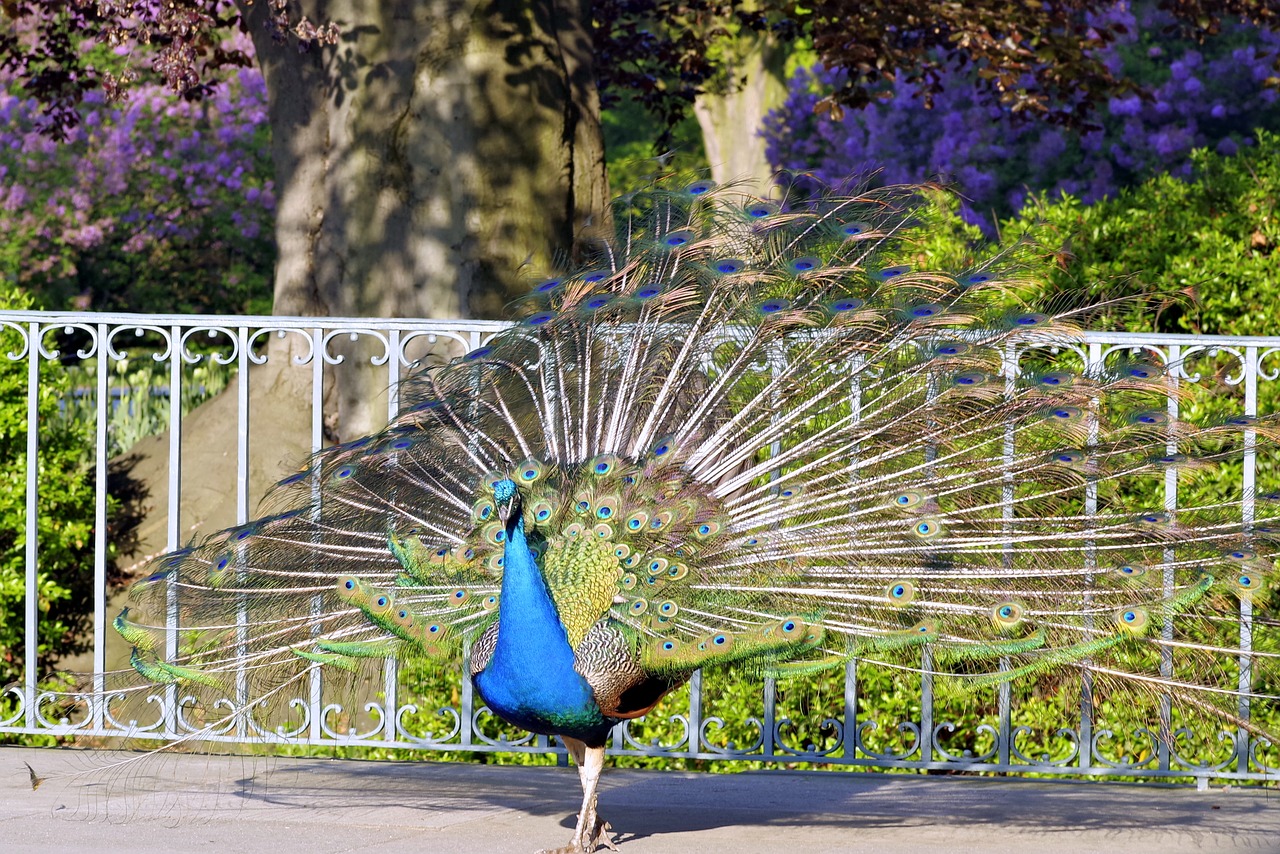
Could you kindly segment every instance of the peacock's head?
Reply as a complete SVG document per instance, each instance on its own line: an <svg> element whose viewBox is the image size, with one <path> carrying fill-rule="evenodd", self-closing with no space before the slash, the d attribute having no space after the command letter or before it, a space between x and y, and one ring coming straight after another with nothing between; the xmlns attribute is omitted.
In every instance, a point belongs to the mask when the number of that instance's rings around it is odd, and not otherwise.
<svg viewBox="0 0 1280 854"><path fill-rule="evenodd" d="M493 495L497 513L499 518L509 530L521 516L521 501L519 493L513 480L508 478L493 483Z"/></svg>

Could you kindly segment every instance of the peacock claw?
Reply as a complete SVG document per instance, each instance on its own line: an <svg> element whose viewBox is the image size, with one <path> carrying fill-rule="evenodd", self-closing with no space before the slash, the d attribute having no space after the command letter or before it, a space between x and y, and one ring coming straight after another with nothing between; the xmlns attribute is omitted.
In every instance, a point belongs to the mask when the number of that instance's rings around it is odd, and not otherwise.
<svg viewBox="0 0 1280 854"><path fill-rule="evenodd" d="M581 838L576 834L568 844L554 849L542 849L534 854L592 854L601 848L615 852L619 850L612 836L612 827L607 821L597 820L594 831L588 840Z"/></svg>
<svg viewBox="0 0 1280 854"><path fill-rule="evenodd" d="M617 851L619 850L612 836L612 829L610 824L606 821L598 820L596 826L592 844L593 849L601 847L611 851Z"/></svg>

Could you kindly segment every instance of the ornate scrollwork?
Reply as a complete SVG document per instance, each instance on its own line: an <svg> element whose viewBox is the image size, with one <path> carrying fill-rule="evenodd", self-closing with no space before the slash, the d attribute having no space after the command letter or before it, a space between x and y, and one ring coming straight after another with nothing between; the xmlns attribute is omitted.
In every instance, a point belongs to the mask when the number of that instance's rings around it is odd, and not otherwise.
<svg viewBox="0 0 1280 854"><path fill-rule="evenodd" d="M417 735L410 733L404 723L404 715L415 714L420 710L416 704L405 704L398 709L395 717L396 739L405 741L412 745L423 747L434 747L457 746L457 740L461 732L462 716L459 709L449 706L436 708L435 716L452 720L451 729L442 735L428 732L424 735Z"/></svg>

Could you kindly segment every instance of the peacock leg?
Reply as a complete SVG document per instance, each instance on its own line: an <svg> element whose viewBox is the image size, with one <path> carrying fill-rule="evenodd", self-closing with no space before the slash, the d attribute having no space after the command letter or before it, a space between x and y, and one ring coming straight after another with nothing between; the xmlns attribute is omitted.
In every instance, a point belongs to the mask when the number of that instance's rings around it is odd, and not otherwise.
<svg viewBox="0 0 1280 854"><path fill-rule="evenodd" d="M611 827L607 822L600 819L596 810L598 784L603 768L605 752L604 747L589 747L581 740L560 736L578 768L583 794L583 799L574 835L569 844L560 848L541 851L537 854L589 854L601 846L614 851L618 850L610 834Z"/></svg>

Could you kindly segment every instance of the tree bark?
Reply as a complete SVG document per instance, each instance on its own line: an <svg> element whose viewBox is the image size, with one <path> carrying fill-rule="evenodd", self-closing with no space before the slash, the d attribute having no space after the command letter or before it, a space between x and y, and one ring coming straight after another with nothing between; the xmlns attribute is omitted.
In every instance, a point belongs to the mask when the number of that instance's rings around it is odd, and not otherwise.
<svg viewBox="0 0 1280 854"><path fill-rule="evenodd" d="M606 208L607 187L589 30L589 0L303 0L296 5L311 21L336 23L342 31L338 45L304 51L275 42L267 25L267 2L239 0L267 85L276 177L278 259L274 303L275 314L394 317L494 317L540 273L571 248L579 227ZM381 426L387 408L370 394L372 380L360 342L342 341L332 349L347 360L336 378L340 436L360 435Z"/></svg>
<svg viewBox="0 0 1280 854"><path fill-rule="evenodd" d="M765 116L769 110L781 104L786 96L785 73L787 50L769 33L758 33L744 29L733 41L724 46L724 79L695 98L694 111L702 131L712 178L719 183L745 179L759 188L766 187L774 172L765 155L765 141L761 135Z"/></svg>

